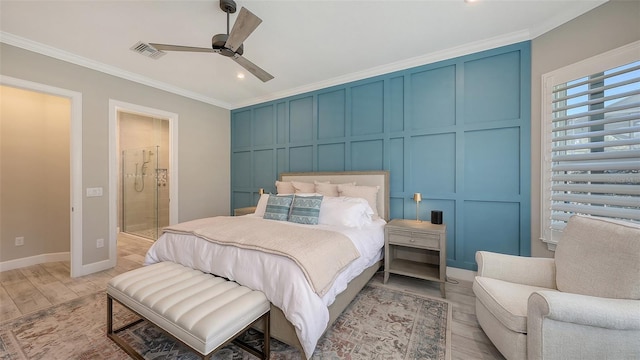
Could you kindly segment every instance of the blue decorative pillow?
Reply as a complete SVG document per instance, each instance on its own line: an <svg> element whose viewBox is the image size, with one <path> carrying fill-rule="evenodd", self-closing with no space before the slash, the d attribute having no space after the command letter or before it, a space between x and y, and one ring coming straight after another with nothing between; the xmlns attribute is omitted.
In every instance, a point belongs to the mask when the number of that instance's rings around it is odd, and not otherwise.
<svg viewBox="0 0 640 360"><path fill-rule="evenodd" d="M317 225L323 196L295 196L292 203L291 210L288 221L303 224Z"/></svg>
<svg viewBox="0 0 640 360"><path fill-rule="evenodd" d="M289 217L289 214L294 195L288 195L276 196L270 195L267 204L263 218L267 219L283 221L287 221Z"/></svg>

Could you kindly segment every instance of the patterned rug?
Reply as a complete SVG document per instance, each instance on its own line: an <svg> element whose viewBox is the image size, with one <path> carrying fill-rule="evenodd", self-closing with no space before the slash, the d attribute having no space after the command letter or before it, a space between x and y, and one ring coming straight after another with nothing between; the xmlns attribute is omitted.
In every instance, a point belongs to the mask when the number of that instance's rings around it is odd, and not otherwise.
<svg viewBox="0 0 640 360"><path fill-rule="evenodd" d="M432 359L445 360L450 358L450 330L447 325L451 322L451 305L443 300L385 288L377 283L371 283L366 286L327 332L319 341L312 358L317 360L340 359L412 359ZM61 304L0 324L0 359L129 359L128 355L106 336L106 296L104 291ZM119 334L147 359L195 360L201 358L181 344L167 337L161 330L145 321ZM303 359L302 353L291 347L272 338L270 359L279 360ZM216 360L252 360L257 358L230 344L212 357ZM117 328L136 319L136 317L114 301L114 326ZM243 340L256 347L261 346L262 335L256 331L251 330L243 335Z"/></svg>

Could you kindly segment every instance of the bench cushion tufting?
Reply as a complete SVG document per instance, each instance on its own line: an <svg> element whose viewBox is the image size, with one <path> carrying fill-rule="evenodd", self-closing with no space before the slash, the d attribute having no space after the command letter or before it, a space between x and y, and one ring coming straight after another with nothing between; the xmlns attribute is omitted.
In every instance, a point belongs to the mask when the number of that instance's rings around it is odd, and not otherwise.
<svg viewBox="0 0 640 360"><path fill-rule="evenodd" d="M209 354L214 349L234 338L247 326L269 311L271 305L263 293L224 279L170 262L161 262L124 273L115 277L108 283L107 292L111 297L155 324L203 355Z"/></svg>

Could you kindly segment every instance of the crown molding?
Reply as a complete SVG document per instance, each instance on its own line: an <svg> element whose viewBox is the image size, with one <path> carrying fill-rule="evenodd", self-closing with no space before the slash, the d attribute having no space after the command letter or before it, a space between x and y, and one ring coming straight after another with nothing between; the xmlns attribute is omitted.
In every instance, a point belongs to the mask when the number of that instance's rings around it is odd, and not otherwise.
<svg viewBox="0 0 640 360"><path fill-rule="evenodd" d="M200 94L145 77L113 66L108 65L83 57L40 43L5 32L0 32L0 42L57 59L128 80L148 86L209 104L227 109L231 109L232 105L226 102L204 96Z"/></svg>
<svg viewBox="0 0 640 360"><path fill-rule="evenodd" d="M457 57L471 54L532 39L529 31L519 31L479 41L458 46L416 57L346 75L272 94L262 97L254 98L244 102L236 103L232 105L232 110L265 102L313 91L337 85L360 80L428 64Z"/></svg>

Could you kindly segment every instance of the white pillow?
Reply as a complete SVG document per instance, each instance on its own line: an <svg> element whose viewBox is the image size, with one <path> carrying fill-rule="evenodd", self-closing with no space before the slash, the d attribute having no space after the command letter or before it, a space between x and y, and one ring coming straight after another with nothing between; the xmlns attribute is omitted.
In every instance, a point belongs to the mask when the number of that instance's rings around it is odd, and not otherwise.
<svg viewBox="0 0 640 360"><path fill-rule="evenodd" d="M265 212L269 197L269 194L262 194L256 206L256 209L254 213L256 215L263 217Z"/></svg>
<svg viewBox="0 0 640 360"><path fill-rule="evenodd" d="M338 187L340 185L355 185L355 182L351 183L339 184L332 184L328 182L321 182L315 181L315 192L324 195L324 196L337 197L339 196Z"/></svg>
<svg viewBox="0 0 640 360"><path fill-rule="evenodd" d="M371 224L373 212L367 201L361 198L341 197L325 197L322 202L318 222L319 224L360 228Z"/></svg>
<svg viewBox="0 0 640 360"><path fill-rule="evenodd" d="M309 183L293 181L291 183L294 189L296 194L299 193L314 193L315 191L315 184L313 183Z"/></svg>
<svg viewBox="0 0 640 360"><path fill-rule="evenodd" d="M338 189L340 196L362 198L366 200L369 204L374 213L374 217L379 217L377 209L377 194L379 190L379 186L359 186L344 184L338 185Z"/></svg>
<svg viewBox="0 0 640 360"><path fill-rule="evenodd" d="M295 190L292 183L288 182L276 181L275 183L277 190L277 194L294 194Z"/></svg>

